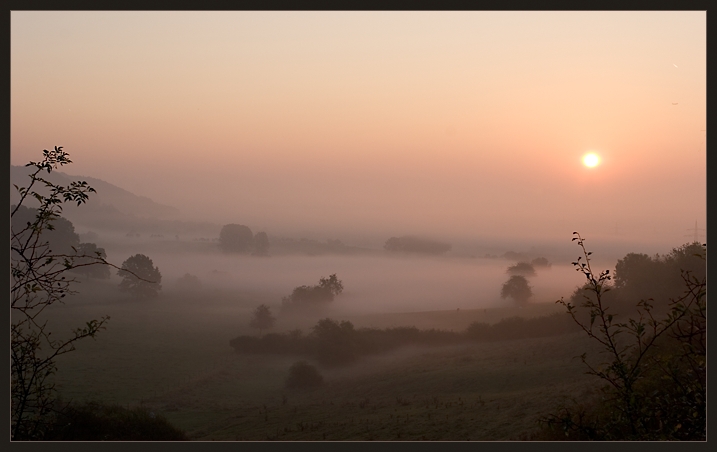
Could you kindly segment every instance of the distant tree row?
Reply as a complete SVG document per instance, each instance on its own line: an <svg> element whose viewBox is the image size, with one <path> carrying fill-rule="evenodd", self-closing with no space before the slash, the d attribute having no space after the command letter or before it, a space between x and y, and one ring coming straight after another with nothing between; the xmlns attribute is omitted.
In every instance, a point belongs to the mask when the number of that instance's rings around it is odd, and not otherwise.
<svg viewBox="0 0 717 452"><path fill-rule="evenodd" d="M438 255L443 254L450 250L452 246L448 243L411 236L403 236L399 237L392 237L387 240L384 245L384 249L389 252L398 253L412 253Z"/></svg>
<svg viewBox="0 0 717 452"><path fill-rule="evenodd" d="M329 366L338 366L352 363L362 356L385 352L402 346L413 345L451 345L479 341L493 341L541 337L571 333L579 331L573 321L562 313L530 319L519 317L506 318L495 324L473 323L462 333L434 329L420 330L415 327L399 327L383 329L371 328L356 329L350 321L338 321L328 318L319 320L308 335L304 335L302 331L296 330L281 334L271 333L259 337L243 335L231 340L230 344L237 353L302 355L316 359L319 363Z"/></svg>

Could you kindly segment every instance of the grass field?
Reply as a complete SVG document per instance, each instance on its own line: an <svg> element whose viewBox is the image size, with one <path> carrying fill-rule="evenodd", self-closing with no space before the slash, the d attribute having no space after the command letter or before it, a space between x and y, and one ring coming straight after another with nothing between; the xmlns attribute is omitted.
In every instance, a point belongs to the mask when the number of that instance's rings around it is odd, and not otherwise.
<svg viewBox="0 0 717 452"><path fill-rule="evenodd" d="M231 297L211 296L212 304L200 300L175 302L167 295L153 302L125 302L119 298L95 302L91 290L63 305L51 307L52 329L59 334L92 318L111 315L108 328L95 339L78 343L77 351L60 357L57 384L64 400L77 401L96 400L128 406L145 405L188 433L194 440L518 440L537 427L536 418L555 409L565 395L580 398L596 383L576 357L592 347L581 334L446 347L406 348L382 355L365 358L348 367L333 369L318 368L326 380L323 387L313 390L285 390L284 383L291 365L302 357L236 355L228 341L240 334L257 334L246 327L251 307L262 294L237 294ZM555 305L548 303L521 309L489 309L357 316L340 320L350 320L358 327L414 326L462 331L472 321L494 322L513 315L530 317L556 311Z"/></svg>

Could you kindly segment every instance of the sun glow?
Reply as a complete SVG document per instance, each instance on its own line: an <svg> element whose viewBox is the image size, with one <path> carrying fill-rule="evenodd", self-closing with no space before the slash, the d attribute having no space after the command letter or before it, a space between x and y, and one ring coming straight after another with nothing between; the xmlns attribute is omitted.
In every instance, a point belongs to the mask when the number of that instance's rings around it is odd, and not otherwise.
<svg viewBox="0 0 717 452"><path fill-rule="evenodd" d="M588 167L593 167L597 166L600 162L600 158L597 154L593 153L589 153L585 155L584 155L582 160L584 165Z"/></svg>

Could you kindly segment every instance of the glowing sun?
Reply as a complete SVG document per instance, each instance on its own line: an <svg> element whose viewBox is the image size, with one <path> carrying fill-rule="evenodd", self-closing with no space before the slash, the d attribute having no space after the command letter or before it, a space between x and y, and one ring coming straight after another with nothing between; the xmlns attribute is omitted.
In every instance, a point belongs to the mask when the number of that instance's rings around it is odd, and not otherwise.
<svg viewBox="0 0 717 452"><path fill-rule="evenodd" d="M589 153L585 155L584 155L582 160L584 165L588 167L593 167L597 166L600 162L600 158L597 154L593 153Z"/></svg>

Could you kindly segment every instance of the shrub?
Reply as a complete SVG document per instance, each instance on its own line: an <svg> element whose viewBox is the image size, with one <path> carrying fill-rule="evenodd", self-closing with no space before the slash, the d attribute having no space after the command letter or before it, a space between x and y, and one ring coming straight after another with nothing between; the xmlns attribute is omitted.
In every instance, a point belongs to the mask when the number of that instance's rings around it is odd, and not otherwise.
<svg viewBox="0 0 717 452"><path fill-rule="evenodd" d="M289 374L285 384L286 388L293 389L306 389L315 388L321 386L324 382L323 378L316 368L305 361L298 361L291 366L289 370Z"/></svg>

